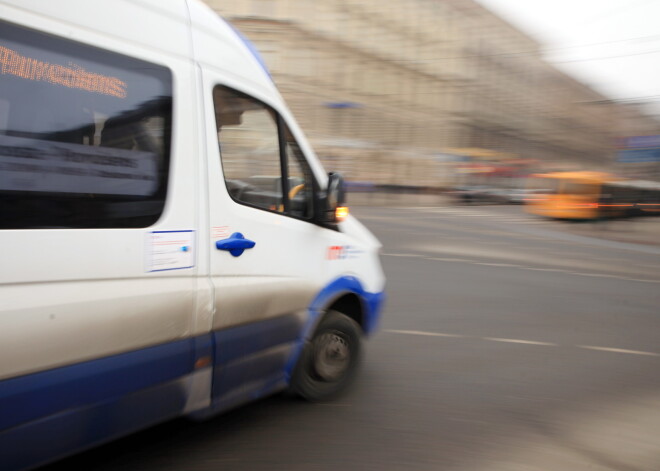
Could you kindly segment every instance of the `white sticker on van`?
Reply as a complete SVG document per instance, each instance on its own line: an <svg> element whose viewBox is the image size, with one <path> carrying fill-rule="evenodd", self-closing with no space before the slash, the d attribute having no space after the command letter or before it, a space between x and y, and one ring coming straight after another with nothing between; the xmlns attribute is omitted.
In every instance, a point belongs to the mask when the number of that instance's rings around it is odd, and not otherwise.
<svg viewBox="0 0 660 471"><path fill-rule="evenodd" d="M364 254L364 250L360 248L354 246L348 245L334 245L328 247L326 257L329 260L338 260L355 259L360 257Z"/></svg>
<svg viewBox="0 0 660 471"><path fill-rule="evenodd" d="M229 237L230 233L229 226L214 226L211 231L211 235L212 239L224 239Z"/></svg>
<svg viewBox="0 0 660 471"><path fill-rule="evenodd" d="M154 231L147 234L147 270L149 272L190 268L194 267L195 253L195 233L192 229L183 231Z"/></svg>

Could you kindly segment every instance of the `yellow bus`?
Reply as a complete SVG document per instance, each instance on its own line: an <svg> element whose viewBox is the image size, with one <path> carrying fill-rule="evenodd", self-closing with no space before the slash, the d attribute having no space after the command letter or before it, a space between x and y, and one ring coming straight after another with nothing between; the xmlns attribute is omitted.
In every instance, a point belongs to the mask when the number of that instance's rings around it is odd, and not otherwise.
<svg viewBox="0 0 660 471"><path fill-rule="evenodd" d="M582 171L572 171L570 172L556 172L531 175L528 184L529 195L525 201L525 208L530 213L556 219L577 220L586 220L656 214L660 214L660 182L626 180L604 172Z"/></svg>

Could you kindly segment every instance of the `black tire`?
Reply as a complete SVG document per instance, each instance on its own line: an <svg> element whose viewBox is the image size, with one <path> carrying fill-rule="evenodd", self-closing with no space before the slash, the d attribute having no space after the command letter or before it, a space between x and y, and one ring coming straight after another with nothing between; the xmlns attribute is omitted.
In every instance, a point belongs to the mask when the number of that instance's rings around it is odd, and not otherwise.
<svg viewBox="0 0 660 471"><path fill-rule="evenodd" d="M332 399L344 391L354 378L361 356L361 329L356 322L344 314L329 310L318 326L312 338L305 346L293 374L290 388L293 393L309 401L322 401Z"/></svg>

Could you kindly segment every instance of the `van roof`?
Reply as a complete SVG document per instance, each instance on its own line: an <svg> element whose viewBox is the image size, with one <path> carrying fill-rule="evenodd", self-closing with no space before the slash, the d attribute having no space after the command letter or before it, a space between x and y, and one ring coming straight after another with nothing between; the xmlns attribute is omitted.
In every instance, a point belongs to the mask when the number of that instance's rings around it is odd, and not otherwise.
<svg viewBox="0 0 660 471"><path fill-rule="evenodd" d="M266 87L273 91L275 87L265 62L254 45L242 34L220 16L201 0L181 0L187 3L190 15L196 59L200 62L212 67L216 67L247 78L257 86Z"/></svg>

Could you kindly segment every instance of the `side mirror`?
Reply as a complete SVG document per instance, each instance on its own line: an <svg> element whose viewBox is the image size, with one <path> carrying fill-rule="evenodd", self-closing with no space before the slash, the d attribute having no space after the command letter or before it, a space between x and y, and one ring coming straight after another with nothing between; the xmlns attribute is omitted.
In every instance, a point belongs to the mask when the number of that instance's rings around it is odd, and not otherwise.
<svg viewBox="0 0 660 471"><path fill-rule="evenodd" d="M322 223L331 224L335 224L345 219L348 214L348 208L344 206L345 202L345 187L343 178L339 173L331 172L328 175L328 184L325 192L320 201L322 209Z"/></svg>
<svg viewBox="0 0 660 471"><path fill-rule="evenodd" d="M343 177L339 173L333 172L329 172L328 177L327 200L329 209L332 210L344 205L345 199L345 186Z"/></svg>

